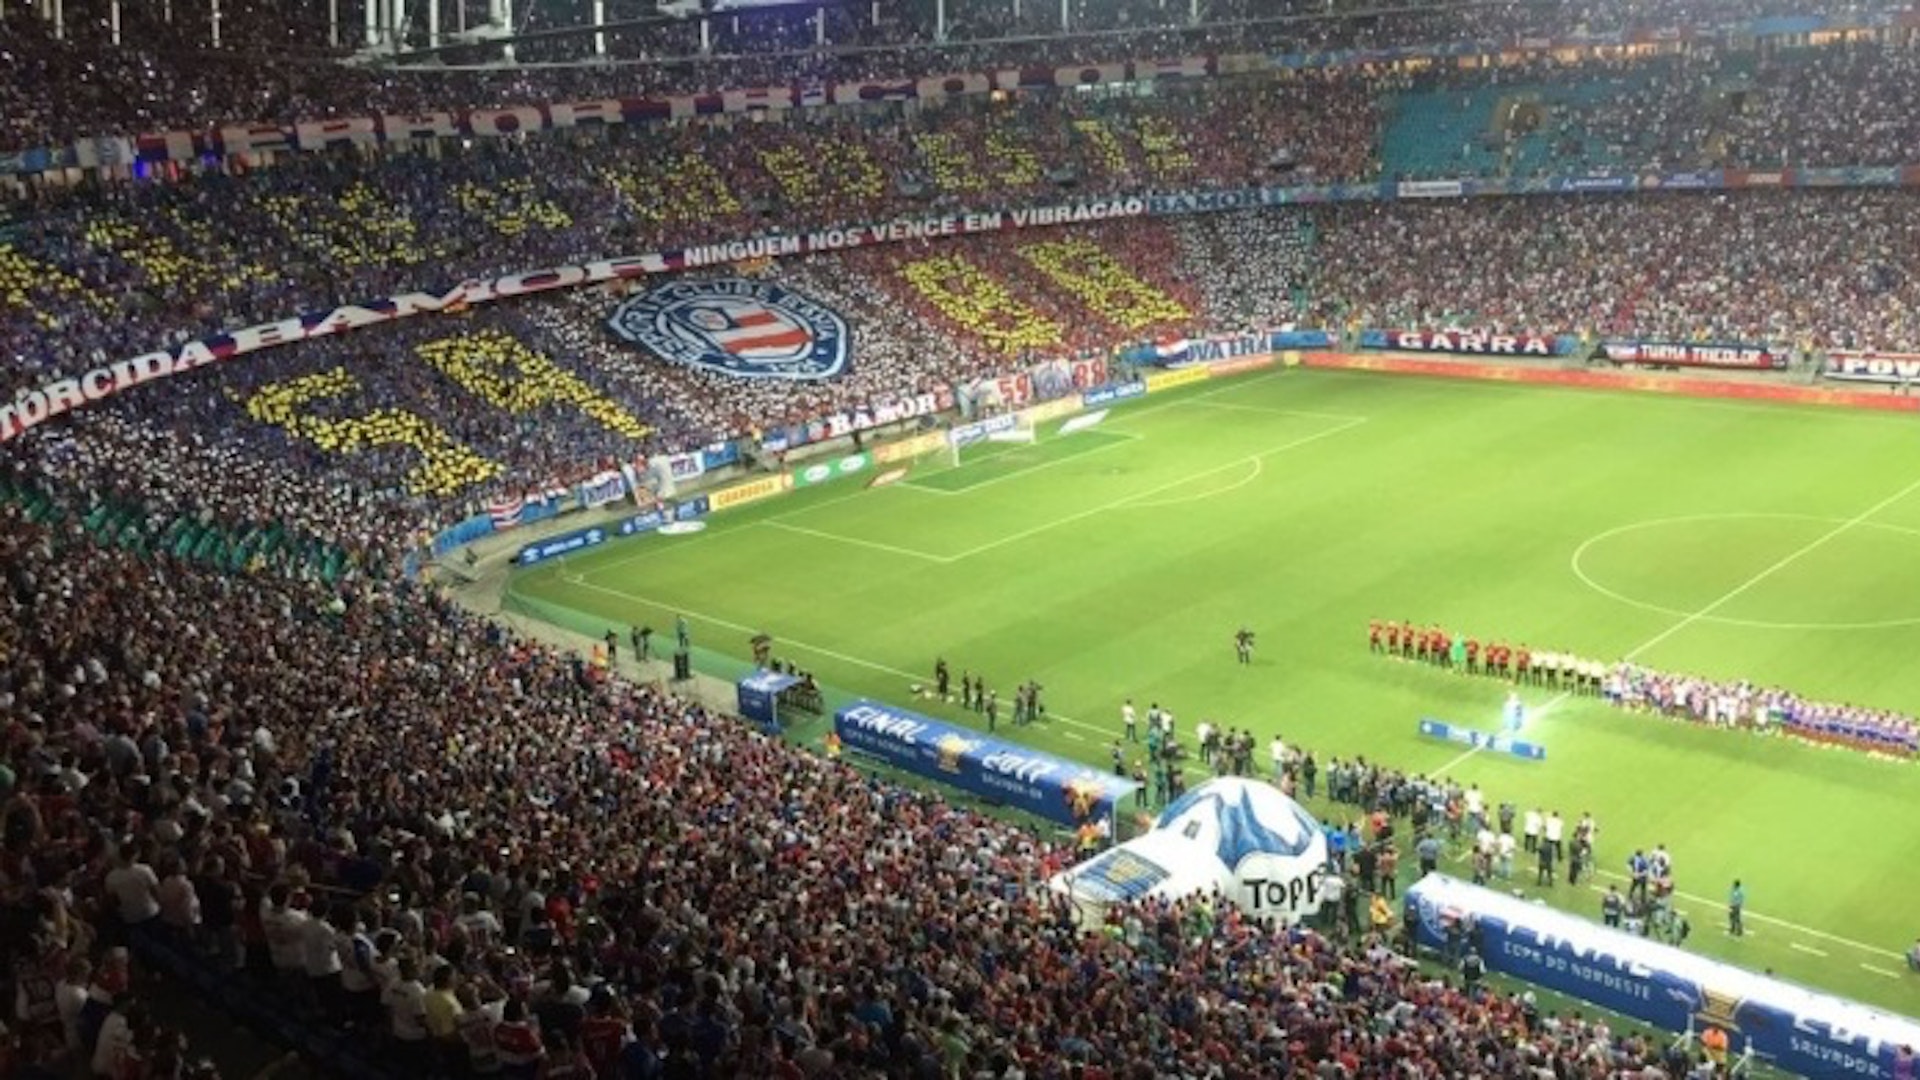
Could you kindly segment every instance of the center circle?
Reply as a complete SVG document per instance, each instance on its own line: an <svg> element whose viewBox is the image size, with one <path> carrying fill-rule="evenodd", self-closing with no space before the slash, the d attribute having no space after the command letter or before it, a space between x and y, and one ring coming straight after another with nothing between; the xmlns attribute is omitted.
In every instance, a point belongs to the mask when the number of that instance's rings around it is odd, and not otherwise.
<svg viewBox="0 0 1920 1080"><path fill-rule="evenodd" d="M1920 615L1881 614L1883 598L1917 595L1920 576L1920 528L1803 514L1749 512L1676 516L1632 522L1596 534L1580 544L1569 560L1573 574L1593 591L1630 607L1703 623L1767 630L1872 630L1920 625ZM1791 608L1807 611L1807 620L1754 617L1719 611L1732 591L1733 609L1763 607L1768 586L1792 581L1796 573L1801 577ZM1905 565L1917 570L1898 580L1887 580ZM1737 567L1734 580L1721 580L1729 566ZM1808 574L1818 575L1819 589L1804 580Z"/></svg>

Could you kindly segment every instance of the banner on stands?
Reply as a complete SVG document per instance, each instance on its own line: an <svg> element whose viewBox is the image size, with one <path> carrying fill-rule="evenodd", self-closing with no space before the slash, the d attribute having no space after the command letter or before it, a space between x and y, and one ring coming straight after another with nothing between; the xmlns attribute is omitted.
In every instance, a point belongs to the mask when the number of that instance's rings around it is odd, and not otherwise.
<svg viewBox="0 0 1920 1080"><path fill-rule="evenodd" d="M1607 341L1602 346L1608 359L1616 363L1661 366L1770 370L1785 369L1788 355L1767 346L1731 344L1643 341Z"/></svg>
<svg viewBox="0 0 1920 1080"><path fill-rule="evenodd" d="M1563 193L1619 192L1632 191L1636 185L1634 176L1597 175L1554 178L1551 185L1551 190Z"/></svg>
<svg viewBox="0 0 1920 1080"><path fill-rule="evenodd" d="M1140 379L1093 388L1082 395L1082 405L1087 408L1094 408L1142 396L1147 392L1147 384Z"/></svg>
<svg viewBox="0 0 1920 1080"><path fill-rule="evenodd" d="M707 496L710 507L714 512L743 505L782 493L791 487L790 478L783 474L776 476L748 481L712 492Z"/></svg>
<svg viewBox="0 0 1920 1080"><path fill-rule="evenodd" d="M1920 353L1901 353L1849 350L1829 350L1828 357L1823 373L1828 377L1841 380L1897 384L1905 384L1920 380Z"/></svg>
<svg viewBox="0 0 1920 1080"><path fill-rule="evenodd" d="M1174 370L1149 373L1143 378L1145 390L1149 393L1162 391L1202 381L1208 378L1210 373L1207 367L1198 365Z"/></svg>
<svg viewBox="0 0 1920 1080"><path fill-rule="evenodd" d="M1815 1077L1895 1078L1898 1049L1920 1045L1920 1022L1683 950L1625 930L1606 927L1560 909L1439 874L1428 874L1408 889L1405 901L1407 924L1424 946L1441 948L1466 931L1488 968L1677 1033L1717 1028L1727 1034L1733 1056L1751 1049L1756 1058L1785 1074Z"/></svg>
<svg viewBox="0 0 1920 1080"><path fill-rule="evenodd" d="M627 97L461 111L431 111L402 115L377 115L296 122L231 124L206 132L172 131L143 134L132 140L131 151L145 162L195 161L207 156L323 151L345 145L369 146L414 140L513 137L539 132L605 128L720 115L775 112L824 106L896 101L933 101L999 92L1182 79L1199 79L1256 61L1258 57L1191 56L1093 65L1037 66L914 78L734 89L709 93L655 97Z"/></svg>
<svg viewBox="0 0 1920 1080"><path fill-rule="evenodd" d="M1050 401L1106 383L1108 375L1106 359L1099 357L1072 360L1057 358L1041 362L1024 371L976 380L965 388L965 397L973 409L993 411L1022 408L1032 403Z"/></svg>
<svg viewBox="0 0 1920 1080"><path fill-rule="evenodd" d="M1269 342L1269 348L1274 351L1322 349L1331 348L1335 345L1334 334L1325 330L1312 330L1285 329L1272 332Z"/></svg>
<svg viewBox="0 0 1920 1080"><path fill-rule="evenodd" d="M1187 360L1198 363L1210 363L1235 358L1268 354L1272 352L1271 335L1266 333L1256 334L1224 335L1192 340L1189 345Z"/></svg>
<svg viewBox="0 0 1920 1080"><path fill-rule="evenodd" d="M943 385L935 390L884 397L854 408L829 414L798 424L772 429L761 435L761 446L771 452L781 452L823 440L842 437L954 409L955 398L951 389Z"/></svg>
<svg viewBox="0 0 1920 1080"><path fill-rule="evenodd" d="M1574 352L1578 341L1567 335L1511 334L1471 330L1443 330L1431 331L1368 329L1361 332L1359 344L1362 348L1378 350L1524 356L1561 356Z"/></svg>
<svg viewBox="0 0 1920 1080"><path fill-rule="evenodd" d="M1463 181L1457 180L1404 181L1397 184L1396 192L1398 197L1408 199L1433 198L1451 198L1463 196L1466 192Z"/></svg>
<svg viewBox="0 0 1920 1080"><path fill-rule="evenodd" d="M957 426L948 433L948 441L954 448L962 448L985 440L993 435L1014 429L1018 424L1018 416L1011 414L1003 414L969 424Z"/></svg>
<svg viewBox="0 0 1920 1080"><path fill-rule="evenodd" d="M792 488L798 489L829 482L862 472L871 466L873 459L868 453L861 452L796 468L792 474Z"/></svg>
<svg viewBox="0 0 1920 1080"><path fill-rule="evenodd" d="M1117 807L1138 785L1088 766L878 702L862 700L835 712L835 730L847 749L876 757L896 768L1068 826L1105 819L1109 824Z"/></svg>
<svg viewBox="0 0 1920 1080"><path fill-rule="evenodd" d="M667 281L619 304L607 322L617 336L667 361L702 370L748 379L821 380L847 371L851 338L845 318L836 311L778 283L743 278Z"/></svg>
<svg viewBox="0 0 1920 1080"><path fill-rule="evenodd" d="M628 492L625 478L619 470L606 470L590 478L581 485L578 492L578 498L582 509L592 509L622 499Z"/></svg>
<svg viewBox="0 0 1920 1080"><path fill-rule="evenodd" d="M491 279L465 281L438 292L411 292L228 331L95 368L79 376L56 380L0 405L0 443L70 411L151 381L181 374L256 351L420 315L463 310L472 305L565 288L642 278L702 266L773 255L801 254L932 236L995 231L1133 216L1146 213L1143 199L1111 199L1085 201L1023 210L904 219L882 224L652 253L530 271Z"/></svg>
<svg viewBox="0 0 1920 1080"><path fill-rule="evenodd" d="M1717 170L1670 173L1663 175L1646 175L1639 180L1639 187L1643 190L1657 190L1661 189L1684 190L1717 189L1725 185L1724 175Z"/></svg>

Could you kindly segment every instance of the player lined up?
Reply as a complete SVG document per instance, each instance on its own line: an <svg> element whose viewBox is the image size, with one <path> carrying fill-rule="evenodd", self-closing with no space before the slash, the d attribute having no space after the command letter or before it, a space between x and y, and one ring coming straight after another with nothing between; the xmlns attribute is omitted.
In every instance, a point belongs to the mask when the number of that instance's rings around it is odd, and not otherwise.
<svg viewBox="0 0 1920 1080"><path fill-rule="evenodd" d="M1375 619L1368 626L1369 649L1376 654L1435 665L1463 674L1486 675L1578 694L1599 695L1608 668L1604 663L1567 654L1535 651L1524 643L1514 645L1499 641L1486 642L1436 626L1422 627L1410 622L1402 623Z"/></svg>

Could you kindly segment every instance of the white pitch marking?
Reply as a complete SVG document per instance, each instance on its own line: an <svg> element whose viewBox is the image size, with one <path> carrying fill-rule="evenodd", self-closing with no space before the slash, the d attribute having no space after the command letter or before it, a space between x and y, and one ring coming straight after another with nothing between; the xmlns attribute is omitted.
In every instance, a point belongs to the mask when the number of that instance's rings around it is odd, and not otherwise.
<svg viewBox="0 0 1920 1080"><path fill-rule="evenodd" d="M1059 465L1077 461L1105 450L1143 440L1145 436L1134 433L1114 430L1100 432L1104 435L1115 437L1115 441L1067 456L1027 466L954 491L943 490L909 480L903 482L906 487L944 496L957 496L966 495L995 484ZM963 463L955 468L964 468L967 464Z"/></svg>
<svg viewBox="0 0 1920 1080"><path fill-rule="evenodd" d="M941 564L953 562L953 558L923 552L878 541L832 533L791 524L784 521L765 519L758 523L764 527L886 552Z"/></svg>
<svg viewBox="0 0 1920 1080"><path fill-rule="evenodd" d="M1127 504L1123 509L1130 510L1167 507L1190 504L1233 492L1257 480L1264 470L1263 458L1252 458L1251 462L1253 467L1248 475L1225 487L1192 495L1176 497Z"/></svg>
<svg viewBox="0 0 1920 1080"><path fill-rule="evenodd" d="M1901 954L1876 946L1745 909L1742 916L1746 921L1763 923L1775 926L1830 943L1849 947L1869 954L1892 959L1900 959ZM1675 890L1673 895L1719 911L1724 911L1726 904L1704 897ZM1598 871L1600 875L1614 880L1627 881L1629 876L1612 871L1603 869Z"/></svg>
<svg viewBox="0 0 1920 1080"><path fill-rule="evenodd" d="M1349 422L1288 441L1255 454L1110 501L991 541L953 556L954 561L960 561L1108 511L1120 508L1134 501L1162 493L1211 476L1228 469L1244 465L1247 461L1267 457L1341 433L1366 422L1365 418L1357 418Z"/></svg>
<svg viewBox="0 0 1920 1080"><path fill-rule="evenodd" d="M623 590L584 581L579 587L674 612L695 620L743 633L757 633L760 629ZM925 676L788 637L782 636L780 640L783 645L873 671L916 681L926 680ZM1057 722L1107 738L1117 737L1117 731L1080 721L1066 715L1049 711L1045 719L1038 722L1042 726Z"/></svg>
<svg viewBox="0 0 1920 1080"><path fill-rule="evenodd" d="M1665 630L1631 650L1622 657L1622 661L1631 661L1721 608L1774 575L1920 488L1920 479L1912 483L1783 557L1705 606L1687 615ZM1481 747L1475 746L1444 764L1434 775L1441 775L1478 753ZM1571 696L1563 691L1541 710L1551 709Z"/></svg>
<svg viewBox="0 0 1920 1080"><path fill-rule="evenodd" d="M1901 977L1898 973L1872 965L1861 963L1860 967L1872 973L1891 979L1898 979Z"/></svg>
<svg viewBox="0 0 1920 1080"><path fill-rule="evenodd" d="M1829 956L1830 954L1822 950L1796 942L1789 942L1789 947L1797 951L1811 955L1824 958Z"/></svg>

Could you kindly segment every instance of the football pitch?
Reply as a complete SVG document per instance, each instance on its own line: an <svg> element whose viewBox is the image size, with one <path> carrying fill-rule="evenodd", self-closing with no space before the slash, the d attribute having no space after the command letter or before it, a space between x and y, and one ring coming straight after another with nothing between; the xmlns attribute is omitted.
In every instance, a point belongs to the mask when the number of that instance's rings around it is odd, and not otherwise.
<svg viewBox="0 0 1920 1080"><path fill-rule="evenodd" d="M1273 732L1326 760L1361 755L1397 768L1478 783L1490 799L1598 817L1598 865L1617 882L1634 847L1668 846L1694 950L1920 1016L1920 982L1901 957L1920 932L1920 766L1613 710L1601 702L1529 688L1527 738L1548 748L1538 764L1419 738L1420 717L1493 730L1507 685L1373 656L1366 645L1369 618L1407 620L1547 650L1787 687L1805 696L1920 712L1920 429L1911 418L1860 412L1289 369L1152 396L1116 410L1095 430L975 449L959 463L924 459L900 482L867 489L870 473L715 516L704 532L620 543L517 575L509 599L576 626L669 628L685 612L697 646L740 664L756 631L834 690L889 700L964 724L978 721L955 706L909 697L943 656L954 672L983 673L1005 703L1022 680L1038 679L1054 718L1000 734L1107 768L1123 699L1171 708L1186 739L1203 718L1256 733L1260 768ZM1515 882L1529 893L1597 918L1600 898L1587 884L1536 889L1524 857ZM1746 882L1748 937L1727 937L1721 903L1735 877ZM1235 664L1231 634L1243 624L1259 633L1255 664ZM1350 811L1310 801L1324 820Z"/></svg>

